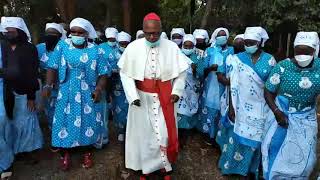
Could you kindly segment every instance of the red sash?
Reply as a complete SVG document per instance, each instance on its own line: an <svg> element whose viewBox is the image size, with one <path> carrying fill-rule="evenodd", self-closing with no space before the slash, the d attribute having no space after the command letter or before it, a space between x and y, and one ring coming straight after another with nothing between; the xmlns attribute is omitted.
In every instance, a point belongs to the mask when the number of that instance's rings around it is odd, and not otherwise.
<svg viewBox="0 0 320 180"><path fill-rule="evenodd" d="M159 97L160 105L161 105L166 124L168 135L168 139L167 156L170 163L174 163L177 159L178 153L178 146L179 144L178 139L177 130L174 113L174 105L171 101L171 97L172 87L171 81L160 82L162 81L160 80L144 79L144 81L136 81L136 86L139 90L150 93L157 93Z"/></svg>

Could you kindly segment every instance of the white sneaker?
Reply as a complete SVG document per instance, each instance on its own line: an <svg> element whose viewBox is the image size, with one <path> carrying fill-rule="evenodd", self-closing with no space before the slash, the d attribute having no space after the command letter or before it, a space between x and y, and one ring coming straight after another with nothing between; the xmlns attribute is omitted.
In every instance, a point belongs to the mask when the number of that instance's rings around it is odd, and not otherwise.
<svg viewBox="0 0 320 180"><path fill-rule="evenodd" d="M124 140L124 134L119 134L118 137L118 141L123 142Z"/></svg>

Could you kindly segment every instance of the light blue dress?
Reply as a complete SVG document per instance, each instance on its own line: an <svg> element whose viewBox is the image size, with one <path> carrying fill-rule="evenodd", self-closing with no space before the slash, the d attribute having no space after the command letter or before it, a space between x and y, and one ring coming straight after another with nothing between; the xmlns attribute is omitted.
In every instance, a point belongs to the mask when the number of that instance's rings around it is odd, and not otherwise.
<svg viewBox="0 0 320 180"><path fill-rule="evenodd" d="M222 152L219 161L218 165L221 170L222 174L226 175L235 174L246 176L250 173L252 173L258 176L258 172L261 159L261 153L260 148L256 148L248 146L242 144L238 141L238 137L234 132L233 125L224 129L225 132L218 134L217 139L218 144L221 146ZM251 67L255 71L262 81L266 81L274 65L274 58L269 53L262 52L258 61L254 64L252 63L250 55L245 52L243 52L236 55L240 60L243 63Z"/></svg>
<svg viewBox="0 0 320 180"><path fill-rule="evenodd" d="M185 95L190 97L184 97L182 96L177 104L178 104L178 108L190 108L190 110L191 111L193 111L193 109L191 110L191 107L196 106L199 108L199 95L201 94L202 90L203 71L204 69L205 64L204 59L204 55L203 51L197 49L194 53L189 56L188 56L191 60L197 67L196 71L196 75L194 76L191 69L190 70L187 75L187 78L191 79L192 82L194 82L194 87L188 87L187 83L185 89L188 89L194 92L191 94L187 94ZM195 128L197 124L199 119L198 114L198 112L190 116L190 115L183 114L178 112L177 116L178 122L178 128L181 129L190 129ZM182 106L186 106L185 102L183 104L184 98L188 98L192 97L192 94L197 95L198 95L198 98L196 100L194 99L190 99L186 102L189 104L188 107L179 107ZM194 100L196 101L194 102L189 102L192 101Z"/></svg>
<svg viewBox="0 0 320 180"><path fill-rule="evenodd" d="M82 146L94 145L102 139L104 128L104 107L103 102L94 103L92 99L92 94L95 90L97 81L99 76L108 74L108 67L106 63L99 52L98 46L88 43L87 47L83 49L78 49L73 46L70 39L68 39L59 41L49 60L48 67L58 71L59 83L59 90L57 98L55 114L54 115L52 127L52 146L56 147L67 148Z"/></svg>
<svg viewBox="0 0 320 180"><path fill-rule="evenodd" d="M218 82L217 77L215 72L211 72L208 76L204 81L204 89L200 105L201 107L199 114L199 121L197 127L201 132L209 134L210 138L214 138L218 130L218 122L220 107L220 97L224 91L224 87ZM220 66L224 66L227 56L234 53L233 47L228 47L223 51L220 46L208 47L205 53L205 57L206 67L207 68L214 64L218 64L220 68Z"/></svg>
<svg viewBox="0 0 320 180"><path fill-rule="evenodd" d="M13 143L14 139L14 135L11 122L7 118L5 109L4 105L3 92L3 80L4 79L0 78L0 173L6 170L10 167L13 162L14 158ZM2 68L2 57L1 59L2 53L1 53L0 54L0 68ZM0 52L1 52L1 47L0 45Z"/></svg>
<svg viewBox="0 0 320 180"><path fill-rule="evenodd" d="M44 103L45 111L47 117L49 128L53 127L52 126L52 122L54 114L56 101L57 96L58 92L58 84L56 84L56 86L52 89L51 94L51 96L42 103ZM45 70L49 67L48 66L47 64L51 54L53 53L51 52L47 52L45 43L37 44L38 56L40 63L40 68L41 70Z"/></svg>
<svg viewBox="0 0 320 180"><path fill-rule="evenodd" d="M320 59L316 58L312 67L302 69L298 67L289 59L281 61L272 71L266 84L266 89L278 95L277 99L280 105L279 109L281 109L287 116L291 116L288 114L308 114L309 111L315 108L316 102L316 98L320 93ZM294 174L286 173L273 166L279 152L281 151L282 145L288 133L288 130L278 126L272 137L269 149L269 153L268 170L264 172L264 177L267 179L271 179L270 174L265 172L270 172L272 167L273 175L277 175L273 172L278 172L279 178L286 178L290 179L294 177L303 179L303 178L307 179L306 175L311 173L313 167L307 167L303 163L304 172L299 176ZM307 123L305 125L311 127L312 122L307 115L303 121ZM296 137L302 137L303 140L306 135L298 133L297 129L293 129ZM295 168L301 162L298 162L293 165L285 167L283 165L282 168L287 169ZM299 124L300 130L304 130L303 123L299 123L297 119L293 119ZM295 154L296 159L292 158L290 163L294 162L298 159L300 154ZM301 143L297 142L295 144L300 148L307 149L310 147L301 147ZM308 145L311 145L317 141L315 136L315 142L305 140ZM296 149L292 147L291 152L281 152L289 154L295 152ZM295 126L291 119L289 119L289 126ZM312 160L311 155L308 155L310 163Z"/></svg>
<svg viewBox="0 0 320 180"><path fill-rule="evenodd" d="M100 43L100 48L104 57L108 62L112 71L111 81L112 85L111 97L112 99L111 105L111 109L113 116L113 118L118 134L125 134L126 128L127 119L128 107L129 105L125 95L121 80L120 81L119 68L117 64L121 56L121 52L119 51L117 47L111 47L106 43L102 43L101 45Z"/></svg>

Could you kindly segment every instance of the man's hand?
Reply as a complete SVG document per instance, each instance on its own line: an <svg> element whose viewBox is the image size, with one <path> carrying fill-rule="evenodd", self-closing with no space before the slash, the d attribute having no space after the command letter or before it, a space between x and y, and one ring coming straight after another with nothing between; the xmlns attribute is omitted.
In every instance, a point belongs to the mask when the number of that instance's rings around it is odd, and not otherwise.
<svg viewBox="0 0 320 180"><path fill-rule="evenodd" d="M141 101L138 99L137 99L133 101L132 105L134 105L138 107L142 106L141 105Z"/></svg>
<svg viewBox="0 0 320 180"><path fill-rule="evenodd" d="M171 97L171 103L175 103L178 102L179 98L180 97L174 94L172 94Z"/></svg>

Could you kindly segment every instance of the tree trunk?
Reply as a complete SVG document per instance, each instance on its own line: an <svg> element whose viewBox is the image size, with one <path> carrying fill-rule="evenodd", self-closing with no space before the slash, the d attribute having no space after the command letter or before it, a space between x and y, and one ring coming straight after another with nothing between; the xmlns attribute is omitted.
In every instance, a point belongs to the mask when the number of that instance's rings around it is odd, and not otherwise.
<svg viewBox="0 0 320 180"><path fill-rule="evenodd" d="M126 32L130 32L130 7L129 0L122 0L123 14L123 27Z"/></svg>
<svg viewBox="0 0 320 180"><path fill-rule="evenodd" d="M213 0L207 0L207 2L205 12L201 22L201 28L205 28L207 24L208 20L208 18L210 14L213 4Z"/></svg>
<svg viewBox="0 0 320 180"><path fill-rule="evenodd" d="M57 9L58 12L56 13L60 14L61 19L66 23L68 23L75 17L76 1L74 0L55 0L56 5Z"/></svg>

